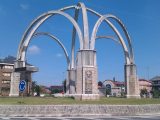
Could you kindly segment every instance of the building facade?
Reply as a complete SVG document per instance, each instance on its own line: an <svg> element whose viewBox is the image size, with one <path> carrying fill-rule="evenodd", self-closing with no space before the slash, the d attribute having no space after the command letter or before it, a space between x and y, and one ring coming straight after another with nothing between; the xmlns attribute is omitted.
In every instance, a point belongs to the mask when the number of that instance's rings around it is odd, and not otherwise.
<svg viewBox="0 0 160 120"><path fill-rule="evenodd" d="M14 64L8 63L0 63L0 96L9 96L10 92L11 80L12 74L14 70ZM20 77L20 80L25 80L27 84L26 87L25 92L24 90L24 95L32 95L31 89L32 85L32 76L31 72L20 72L22 73Z"/></svg>
<svg viewBox="0 0 160 120"><path fill-rule="evenodd" d="M125 96L125 82L123 82L112 80L105 80L103 83L102 87L99 87L99 92L101 96L107 95L114 96L118 97ZM141 90L142 90L146 89L148 94L150 94L152 90L152 85L151 81L150 81L143 79L139 79L139 90L141 94Z"/></svg>
<svg viewBox="0 0 160 120"><path fill-rule="evenodd" d="M106 93L107 95L116 96L122 96L123 93L124 95L125 91L125 87L124 82L120 82L113 80L105 80L103 83L103 87L107 88L106 89Z"/></svg>
<svg viewBox="0 0 160 120"><path fill-rule="evenodd" d="M50 89L53 93L63 93L64 91L64 86L50 86L49 90Z"/></svg>
<svg viewBox="0 0 160 120"><path fill-rule="evenodd" d="M14 64L4 63L0 63L0 96L8 96L10 91L10 87L11 77L11 73L13 72L14 68Z"/></svg>
<svg viewBox="0 0 160 120"><path fill-rule="evenodd" d="M151 81L143 79L139 79L139 89L142 90L146 89L149 94L152 90L152 85Z"/></svg>
<svg viewBox="0 0 160 120"><path fill-rule="evenodd" d="M156 90L160 91L160 76L156 76L154 77L150 80L152 83L152 90Z"/></svg>

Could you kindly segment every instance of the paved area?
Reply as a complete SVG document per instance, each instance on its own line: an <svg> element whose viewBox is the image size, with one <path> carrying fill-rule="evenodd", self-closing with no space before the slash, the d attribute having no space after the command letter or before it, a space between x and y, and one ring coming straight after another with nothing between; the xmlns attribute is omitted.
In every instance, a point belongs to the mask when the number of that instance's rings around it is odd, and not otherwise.
<svg viewBox="0 0 160 120"><path fill-rule="evenodd" d="M131 116L125 117L127 116L123 117L125 116L115 116L99 117L0 117L0 120L160 120L160 115L156 116L151 116L152 115L148 116Z"/></svg>

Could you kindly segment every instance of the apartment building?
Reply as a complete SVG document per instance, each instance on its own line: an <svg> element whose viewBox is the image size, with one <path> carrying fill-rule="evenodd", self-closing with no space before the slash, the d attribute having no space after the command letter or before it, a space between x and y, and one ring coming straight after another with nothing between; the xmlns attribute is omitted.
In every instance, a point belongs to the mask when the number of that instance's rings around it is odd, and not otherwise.
<svg viewBox="0 0 160 120"><path fill-rule="evenodd" d="M107 94L113 96L118 96L116 97L120 96L123 96L125 92L125 82L121 81L120 83L120 81L110 80L105 80L103 83L102 87L99 88L99 92L101 96L103 96ZM148 93L150 93L152 89L152 85L151 81L150 81L143 79L139 79L139 87L140 93L142 89L146 89ZM156 82L157 83L157 79L155 80ZM158 86L157 84L155 85Z"/></svg>
<svg viewBox="0 0 160 120"><path fill-rule="evenodd" d="M141 90L146 89L149 94L152 90L152 82L148 80L143 79L139 79L139 89Z"/></svg>
<svg viewBox="0 0 160 120"><path fill-rule="evenodd" d="M8 63L0 63L0 96L9 96L10 90L11 77L12 73L14 70L14 64ZM32 72L30 71L24 71L22 72L21 73L20 80L25 80L27 84L26 86L26 90L24 91L24 95L29 96L27 95L32 95L32 89L31 91L32 87L31 89L32 85Z"/></svg>
<svg viewBox="0 0 160 120"><path fill-rule="evenodd" d="M13 72L14 68L14 64L6 63L0 63L0 96L8 96L10 91L10 87L11 77L11 73Z"/></svg>
<svg viewBox="0 0 160 120"><path fill-rule="evenodd" d="M156 76L154 77L150 80L152 83L152 90L160 90L160 76Z"/></svg>

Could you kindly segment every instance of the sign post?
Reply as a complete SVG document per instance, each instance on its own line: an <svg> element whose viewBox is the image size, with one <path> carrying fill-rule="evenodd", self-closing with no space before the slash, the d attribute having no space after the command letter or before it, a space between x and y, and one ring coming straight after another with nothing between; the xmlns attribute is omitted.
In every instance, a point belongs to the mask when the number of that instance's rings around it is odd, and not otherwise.
<svg viewBox="0 0 160 120"><path fill-rule="evenodd" d="M22 101L23 99L23 93L26 88L26 81L25 80L21 80L19 84L19 90L22 94Z"/></svg>

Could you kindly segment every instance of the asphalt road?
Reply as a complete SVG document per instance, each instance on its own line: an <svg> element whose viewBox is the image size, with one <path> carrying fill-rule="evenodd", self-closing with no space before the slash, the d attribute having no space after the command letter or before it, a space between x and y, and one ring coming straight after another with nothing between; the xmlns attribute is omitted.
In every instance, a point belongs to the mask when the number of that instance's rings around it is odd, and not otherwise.
<svg viewBox="0 0 160 120"><path fill-rule="evenodd" d="M160 115L155 116L154 114L154 116L150 115L151 116L127 116L129 117L123 116L115 116L99 117L0 117L0 120L160 120Z"/></svg>

